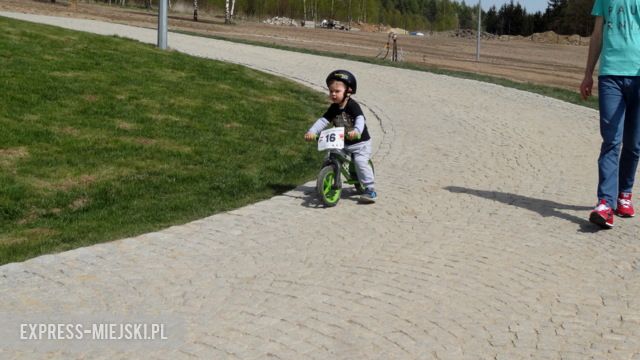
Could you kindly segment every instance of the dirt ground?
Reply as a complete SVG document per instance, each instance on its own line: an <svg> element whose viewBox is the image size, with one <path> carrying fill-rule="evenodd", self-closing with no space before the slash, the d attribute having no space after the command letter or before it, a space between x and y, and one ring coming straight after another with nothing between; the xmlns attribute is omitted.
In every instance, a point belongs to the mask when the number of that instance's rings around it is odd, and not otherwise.
<svg viewBox="0 0 640 360"><path fill-rule="evenodd" d="M480 62L476 62L476 39L462 39L439 34L420 37L400 34L398 38L398 46L404 60L449 69L486 74L518 81L554 86L577 91L583 75L588 48L584 46L538 43L527 40L482 40ZM373 57L386 52L384 48L388 35L382 32L348 31L267 25L256 21L238 21L235 25L225 26L221 15L200 13L198 22L193 21L190 12L172 12L169 19L169 30L184 30L207 34L296 47ZM80 2L75 6L71 3L60 1L54 4L47 2L28 0L0 0L0 10L93 19L146 27L157 27L157 12L141 9Z"/></svg>

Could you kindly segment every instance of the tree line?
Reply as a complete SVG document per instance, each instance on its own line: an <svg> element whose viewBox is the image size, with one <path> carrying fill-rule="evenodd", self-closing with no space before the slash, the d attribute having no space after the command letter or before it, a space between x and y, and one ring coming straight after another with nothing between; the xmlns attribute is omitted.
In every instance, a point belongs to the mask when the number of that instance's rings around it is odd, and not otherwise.
<svg viewBox="0 0 640 360"><path fill-rule="evenodd" d="M450 0L232 0L233 11L231 15L245 17L263 19L276 16L287 17L302 20L313 20L332 19L344 22L365 22L400 27L408 30L433 31L441 31L463 29L477 29L477 21L478 5ZM582 36L590 35L593 25L593 19L590 13L594 0L548 0L546 11L530 13L518 2L512 0L498 8L494 5L487 11L482 11L482 31L500 35L517 35L528 36L535 32L541 32L552 30L560 34L578 34ZM218 11L228 13L229 0L169 0L171 7L179 4L181 8L190 7L206 11ZM157 5L158 0L129 0L128 4L136 4L147 7ZM101 0L110 4L113 0ZM116 0L120 3L126 0Z"/></svg>
<svg viewBox="0 0 640 360"><path fill-rule="evenodd" d="M578 34L582 36L589 36L593 29L594 20L591 14L593 0L549 0L545 12L528 13L525 8L511 0L509 4L504 4L498 9L494 6L490 8L484 16L485 31L500 35L517 35L528 36L534 33L552 30L557 33L567 35Z"/></svg>

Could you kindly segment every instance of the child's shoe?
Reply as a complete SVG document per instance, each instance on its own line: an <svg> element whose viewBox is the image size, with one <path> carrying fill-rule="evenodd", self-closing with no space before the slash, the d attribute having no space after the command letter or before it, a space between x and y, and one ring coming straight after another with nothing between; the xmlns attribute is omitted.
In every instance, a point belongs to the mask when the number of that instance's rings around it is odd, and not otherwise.
<svg viewBox="0 0 640 360"><path fill-rule="evenodd" d="M375 202L377 198L377 193L370 189L368 187L360 197L360 202L367 203L375 203Z"/></svg>
<svg viewBox="0 0 640 360"><path fill-rule="evenodd" d="M617 200L617 208L615 212L617 216L624 217L635 217L635 212L631 201L632 193L620 193Z"/></svg>
<svg viewBox="0 0 640 360"><path fill-rule="evenodd" d="M603 228L608 229L613 228L613 224L614 214L612 209L607 205L606 200L602 199L599 203L591 213L589 219L591 222L596 224Z"/></svg>

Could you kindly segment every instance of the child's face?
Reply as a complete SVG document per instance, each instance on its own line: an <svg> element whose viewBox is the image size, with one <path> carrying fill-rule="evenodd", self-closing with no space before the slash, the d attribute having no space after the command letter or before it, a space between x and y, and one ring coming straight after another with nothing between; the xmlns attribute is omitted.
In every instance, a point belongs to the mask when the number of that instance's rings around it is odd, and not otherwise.
<svg viewBox="0 0 640 360"><path fill-rule="evenodd" d="M346 90L346 86L343 82L337 81L333 81L333 82L329 84L329 94L330 100L334 103L340 103L347 98L345 96Z"/></svg>

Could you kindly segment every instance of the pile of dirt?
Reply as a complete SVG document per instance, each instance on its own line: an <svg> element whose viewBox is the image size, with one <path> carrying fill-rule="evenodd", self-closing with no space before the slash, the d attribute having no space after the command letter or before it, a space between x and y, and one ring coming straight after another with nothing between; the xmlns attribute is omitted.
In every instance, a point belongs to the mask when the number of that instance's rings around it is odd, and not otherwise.
<svg viewBox="0 0 640 360"><path fill-rule="evenodd" d="M577 35L562 35L558 34L553 31L549 31L542 33L535 33L530 36L510 35L497 35L485 32L481 32L481 38L488 40L510 41L519 40L530 40L535 42L553 44L559 44L574 45L578 46L583 45L588 45L590 38ZM476 31L469 29L459 29L459 30L444 32L447 36L466 39L476 39Z"/></svg>
<svg viewBox="0 0 640 360"><path fill-rule="evenodd" d="M383 25L375 24L371 24L363 22L356 21L354 24L360 31L369 32L377 32L386 31L387 27Z"/></svg>
<svg viewBox="0 0 640 360"><path fill-rule="evenodd" d="M457 30L449 32L451 37L475 39L477 38L477 31L469 29L459 29ZM486 32L481 32L481 39L491 40L495 40L498 36L497 35Z"/></svg>
<svg viewBox="0 0 640 360"><path fill-rule="evenodd" d="M526 37L519 35L502 35L498 37L499 40L506 41L517 40L521 40L530 39L530 37Z"/></svg>
<svg viewBox="0 0 640 360"><path fill-rule="evenodd" d="M408 34L410 33L406 30L401 28L390 28L385 31L388 33L392 32L396 34Z"/></svg>
<svg viewBox="0 0 640 360"><path fill-rule="evenodd" d="M297 21L296 20L285 17L276 17L278 16L271 18L263 21L263 23L271 25L284 26L293 26L298 27L299 25Z"/></svg>
<svg viewBox="0 0 640 360"><path fill-rule="evenodd" d="M559 44L576 45L589 45L590 38L586 37L582 37L579 35L562 35L558 34L553 31L548 31L543 33L535 33L529 38L533 41L543 43Z"/></svg>

